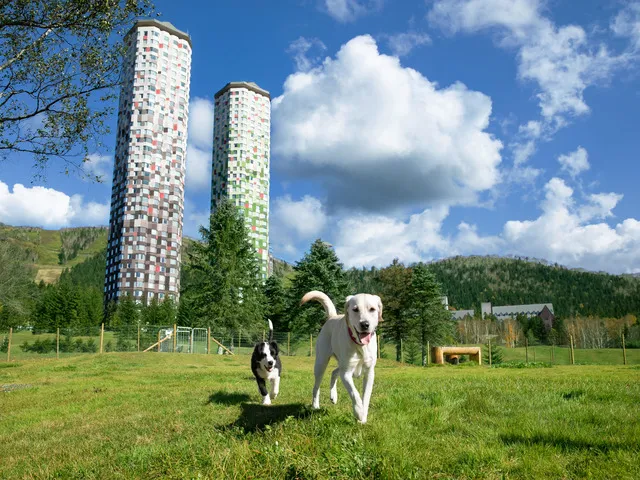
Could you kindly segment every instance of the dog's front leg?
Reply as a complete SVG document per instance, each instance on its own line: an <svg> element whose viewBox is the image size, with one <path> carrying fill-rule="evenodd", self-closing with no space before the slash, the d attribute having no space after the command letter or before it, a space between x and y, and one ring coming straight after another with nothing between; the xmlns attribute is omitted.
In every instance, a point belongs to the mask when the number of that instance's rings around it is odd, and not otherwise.
<svg viewBox="0 0 640 480"><path fill-rule="evenodd" d="M375 374L374 371L374 367L364 367L363 390L363 416L362 423L366 423L368 415L368 411L373 387Z"/></svg>
<svg viewBox="0 0 640 480"><path fill-rule="evenodd" d="M352 401L353 408L354 414L356 418L359 422L363 423L363 414L364 414L362 401L359 393L357 390L353 381L353 371L341 371L341 377L342 381Z"/></svg>
<svg viewBox="0 0 640 480"><path fill-rule="evenodd" d="M276 399L279 393L279 389L280 377L279 375L272 379L272 393L273 399Z"/></svg>
<svg viewBox="0 0 640 480"><path fill-rule="evenodd" d="M259 390L263 398L263 400L262 404L265 405L270 405L271 401L268 390L267 391L266 383L264 379L260 377L256 377L258 385Z"/></svg>

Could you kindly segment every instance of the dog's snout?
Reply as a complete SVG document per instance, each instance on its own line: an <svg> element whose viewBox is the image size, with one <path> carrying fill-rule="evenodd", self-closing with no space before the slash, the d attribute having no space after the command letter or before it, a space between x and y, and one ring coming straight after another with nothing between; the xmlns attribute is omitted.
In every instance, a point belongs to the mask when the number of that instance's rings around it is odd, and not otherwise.
<svg viewBox="0 0 640 480"><path fill-rule="evenodd" d="M269 367L272 367L274 363L273 361L268 361L267 363Z"/></svg>
<svg viewBox="0 0 640 480"><path fill-rule="evenodd" d="M370 322L365 320L366 321L361 321L360 324L361 328L365 330L368 330L370 325Z"/></svg>

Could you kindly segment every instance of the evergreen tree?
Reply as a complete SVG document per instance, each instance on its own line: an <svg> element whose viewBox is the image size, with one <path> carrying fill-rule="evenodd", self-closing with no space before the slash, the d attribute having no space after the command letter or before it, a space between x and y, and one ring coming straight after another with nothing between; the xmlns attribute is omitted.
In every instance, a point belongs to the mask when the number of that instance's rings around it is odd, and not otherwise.
<svg viewBox="0 0 640 480"><path fill-rule="evenodd" d="M126 295L121 297L117 305L114 317L112 321L112 325L118 327L120 326L137 325L140 319L139 305L136 303L130 295Z"/></svg>
<svg viewBox="0 0 640 480"><path fill-rule="evenodd" d="M295 276L290 287L289 310L289 329L297 333L317 333L326 320L326 314L321 306L316 302L300 307L299 302L307 292L314 290L322 291L330 297L338 310L340 310L349 292L347 279L337 256L331 246L318 238L311 246L309 252L294 266Z"/></svg>
<svg viewBox="0 0 640 480"><path fill-rule="evenodd" d="M164 326L168 325L164 320L157 298L154 297L146 306L144 305L140 307L140 315L142 323L146 325L159 326Z"/></svg>
<svg viewBox="0 0 640 480"><path fill-rule="evenodd" d="M277 275L271 275L267 280L264 286L264 290L266 301L266 315L272 322L276 331L284 331L288 330L288 325L286 325L286 317L287 295L281 276Z"/></svg>
<svg viewBox="0 0 640 480"><path fill-rule="evenodd" d="M160 316L163 325L172 325L176 323L177 317L177 308L175 303L172 298L168 297L164 299L164 301L160 303L159 310Z"/></svg>
<svg viewBox="0 0 640 480"><path fill-rule="evenodd" d="M183 326L194 327L202 326L202 323L197 322L198 317L195 311L194 302L192 298L184 290L181 294L180 300L178 305L176 317L176 321L179 325Z"/></svg>
<svg viewBox="0 0 640 480"><path fill-rule="evenodd" d="M215 327L244 328L254 328L263 323L265 307L265 303L258 261L254 250L250 242L244 219L232 202L226 201L219 205L214 215L211 215L209 228L201 227L202 242L193 245L189 254L190 281L185 293L193 303L194 310L205 326Z"/></svg>
<svg viewBox="0 0 640 480"><path fill-rule="evenodd" d="M409 329L409 321L406 310L409 301L412 273L411 269L406 267L395 258L390 266L389 266L378 271L378 281L380 288L380 295L383 305L383 315L384 321L380 326L381 333L386 337L388 336L394 340L396 347L396 360L401 362L401 340L408 339Z"/></svg>
<svg viewBox="0 0 640 480"><path fill-rule="evenodd" d="M426 365L426 349L427 341L434 345L444 342L447 338L452 336L455 324L451 319L451 313L444 308L441 300L442 294L434 275L425 264L419 263L413 267L413 271L410 292L410 301L408 305L408 314L422 349L422 365Z"/></svg>
<svg viewBox="0 0 640 480"><path fill-rule="evenodd" d="M491 365L499 364L503 362L503 353L501 347L491 344ZM483 350L484 348L483 355L483 362L487 365L489 365L489 345L488 343L483 346Z"/></svg>

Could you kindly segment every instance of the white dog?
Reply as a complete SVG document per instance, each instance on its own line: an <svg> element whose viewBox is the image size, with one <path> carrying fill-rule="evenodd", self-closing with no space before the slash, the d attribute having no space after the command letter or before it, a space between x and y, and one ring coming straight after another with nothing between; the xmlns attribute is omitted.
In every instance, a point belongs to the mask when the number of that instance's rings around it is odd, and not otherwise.
<svg viewBox="0 0 640 480"><path fill-rule="evenodd" d="M331 357L335 356L339 365L332 373L330 387L330 398L334 405L337 401L337 378L339 374L352 402L354 415L360 423L366 423L374 379L374 369L377 358L376 328L382 320L382 303L379 296L367 294L360 294L347 297L345 303L345 315L338 315L334 305L327 295L318 291L311 291L302 297L301 304L317 299L323 306L328 316L316 341L315 381L312 408L319 408L320 387L322 379ZM356 387L352 377L358 377L364 372L362 399Z"/></svg>

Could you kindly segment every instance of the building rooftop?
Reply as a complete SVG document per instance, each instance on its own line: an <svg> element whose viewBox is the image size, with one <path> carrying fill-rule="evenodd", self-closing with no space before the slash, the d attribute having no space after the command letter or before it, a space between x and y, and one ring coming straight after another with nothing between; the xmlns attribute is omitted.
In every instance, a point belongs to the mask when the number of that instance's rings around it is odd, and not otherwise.
<svg viewBox="0 0 640 480"><path fill-rule="evenodd" d="M551 313L553 313L553 305L550 303L543 303L541 304L513 305L509 306L496 306L492 307L492 312L496 317L500 317L511 316L519 314L532 315L537 315L543 310L545 306L548 308Z"/></svg>
<svg viewBox="0 0 640 480"><path fill-rule="evenodd" d="M128 35L133 31L140 27L151 26L156 27L180 38L188 43L191 48L192 46L191 37L186 33L178 29L171 23L166 21L162 21L154 19L141 19L136 22L126 35Z"/></svg>
<svg viewBox="0 0 640 480"><path fill-rule="evenodd" d="M265 96L270 99L270 93L258 86L255 82L239 81L234 81L227 84L213 96L217 98L222 95L229 90L233 88L245 88L249 90L259 94Z"/></svg>

